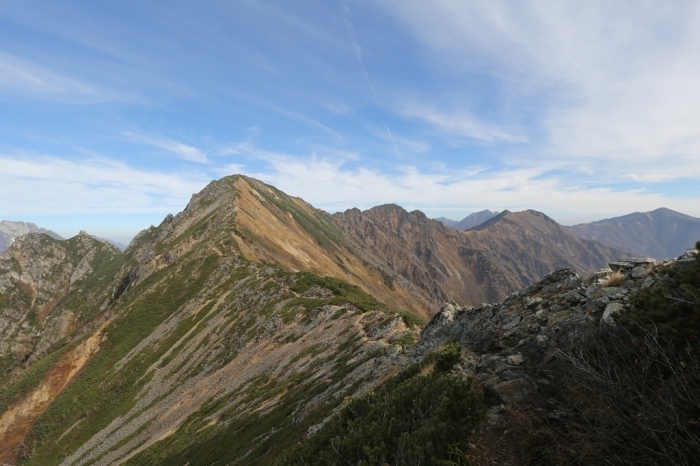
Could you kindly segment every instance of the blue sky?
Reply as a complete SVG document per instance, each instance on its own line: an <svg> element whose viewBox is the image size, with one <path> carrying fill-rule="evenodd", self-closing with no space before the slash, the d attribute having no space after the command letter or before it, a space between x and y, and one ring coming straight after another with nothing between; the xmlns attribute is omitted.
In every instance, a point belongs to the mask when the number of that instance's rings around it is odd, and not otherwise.
<svg viewBox="0 0 700 466"><path fill-rule="evenodd" d="M0 5L0 218L31 221L69 237L82 229L126 243L138 231L184 208L191 195L221 176L240 173L259 178L330 212L391 202L432 215L459 219L479 209L540 210L567 225L666 206L700 218L700 9L699 2L593 1L474 1L422 0L236 1L160 2L7 0Z"/></svg>

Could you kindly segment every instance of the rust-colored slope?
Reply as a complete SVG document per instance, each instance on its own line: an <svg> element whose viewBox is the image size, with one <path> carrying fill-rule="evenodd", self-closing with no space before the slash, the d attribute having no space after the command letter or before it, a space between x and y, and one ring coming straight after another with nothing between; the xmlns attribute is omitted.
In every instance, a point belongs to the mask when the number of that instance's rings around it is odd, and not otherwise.
<svg viewBox="0 0 700 466"><path fill-rule="evenodd" d="M299 198L289 197L264 183L244 177L234 177L233 186L238 194L234 202L237 213L235 223L238 230L248 233L242 237L235 236L238 244L245 256L254 260L278 263L293 271L307 270L321 275L337 277L359 286L391 307L405 309L424 318L428 317L430 302L417 296L402 283L388 284L379 269L370 266L344 245L342 240L338 244L322 245L319 241L317 232L309 231L310 227L300 224L299 215L295 215L286 209L282 201L288 200L309 216L327 221L332 226L327 214L314 208ZM279 203L269 202L270 197L278 199Z"/></svg>
<svg viewBox="0 0 700 466"><path fill-rule="evenodd" d="M480 303L489 299L471 268L460 256L459 249L463 241L462 232L447 227L436 221L428 219L421 211L408 212L396 205L384 205L362 212L355 208L333 216L335 223L364 259L387 273L398 277L398 281L425 300L431 303L431 308L437 310L440 303L450 299L467 303Z"/></svg>
<svg viewBox="0 0 700 466"><path fill-rule="evenodd" d="M562 268L570 268L584 274L605 266L610 262L627 255L624 251L614 249L593 241L581 240L543 213L531 210L514 213L507 211L479 226L463 233L464 239L460 253L466 260L478 258L485 265L478 272L491 276L488 280L484 276L484 284L489 287L489 292L496 300L504 298L508 293L533 283L549 273ZM499 277L510 277L510 284Z"/></svg>
<svg viewBox="0 0 700 466"><path fill-rule="evenodd" d="M597 243L579 239L544 214L532 210L516 213L506 211L477 228L464 232L449 228L434 220L430 220L420 211L408 212L396 205L384 205L362 212L355 208L332 216L335 223L364 259L387 273L398 275L406 287L432 304L433 309L449 298L467 304L496 301L559 268L572 268L581 272L589 272L621 257L624 253Z"/></svg>
<svg viewBox="0 0 700 466"><path fill-rule="evenodd" d="M35 422L46 410L57 396L74 380L85 365L98 351L102 340L101 329L74 349L63 355L49 370L39 385L31 392L27 394L4 412L0 418L0 464L14 464L21 452L21 448L24 439L31 429Z"/></svg>
<svg viewBox="0 0 700 466"><path fill-rule="evenodd" d="M313 207L300 199L289 196L273 187L254 179L239 175L234 175L212 182L202 191L194 195L185 210L176 216L168 216L160 226L150 228L137 236L126 251L134 256L141 265L132 274L135 283L178 259L200 243L211 244L220 254L239 253L253 261L278 264L291 271L308 271L324 276L336 277L359 286L391 308L406 310L426 319L434 303L407 287L409 282L392 283L391 279L358 255L355 248L351 248L328 214Z"/></svg>

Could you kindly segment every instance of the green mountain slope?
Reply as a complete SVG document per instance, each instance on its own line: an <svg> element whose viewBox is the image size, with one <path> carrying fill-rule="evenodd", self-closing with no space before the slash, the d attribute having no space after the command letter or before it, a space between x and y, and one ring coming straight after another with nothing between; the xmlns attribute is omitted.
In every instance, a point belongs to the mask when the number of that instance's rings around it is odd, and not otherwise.
<svg viewBox="0 0 700 466"><path fill-rule="evenodd" d="M95 266L73 296L69 291L60 299L63 306L87 320L80 333L67 334L65 346L39 362L0 395L5 408L0 421L0 459L23 464L113 464L118 462L177 464L173 458L189 458L190 464L210 464L213 458L245 464L260 464L304 436L309 428L329 416L345 397L365 391L407 363L400 346L417 337L401 317L353 284L307 272L294 272L242 256L241 247L251 247L238 234L236 192L216 186L196 196L183 213L141 233L123 255L113 250L113 265L103 267L100 254L94 253ZM86 240L83 236L53 247L67 250L57 263L67 263L74 244ZM239 440L221 443L224 438Z"/></svg>

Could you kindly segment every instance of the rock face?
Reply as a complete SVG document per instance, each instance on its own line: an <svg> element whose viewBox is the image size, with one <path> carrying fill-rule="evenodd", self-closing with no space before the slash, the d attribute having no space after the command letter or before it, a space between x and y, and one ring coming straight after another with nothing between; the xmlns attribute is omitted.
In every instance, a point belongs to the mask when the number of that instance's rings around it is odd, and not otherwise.
<svg viewBox="0 0 700 466"><path fill-rule="evenodd" d="M6 220L2 220L0 223L0 253L4 252L15 240L18 237L25 234L37 232L44 233L55 239L61 240L64 239L54 232L52 231L41 228L34 224L29 222L15 222Z"/></svg>
<svg viewBox="0 0 700 466"><path fill-rule="evenodd" d="M484 210L482 211L473 213L459 221L448 219L443 217L435 219L447 226L464 231L475 227L484 223L499 214L497 212L493 212L489 210Z"/></svg>
<svg viewBox="0 0 700 466"><path fill-rule="evenodd" d="M91 300L100 305L110 301L112 289L109 275L103 279L103 286L93 288L90 294L85 292L84 286L91 278L98 277L112 264L118 264L120 257L119 251L112 246L95 240L84 232L69 241L60 241L42 233L31 233L20 237L0 257L0 359L3 371L11 370L3 379L0 386L5 385L16 377L12 370L18 371L17 363L21 361L31 363L45 356L62 339L75 330L77 326L90 321L94 312L85 309L80 301Z"/></svg>
<svg viewBox="0 0 700 466"><path fill-rule="evenodd" d="M570 227L571 231L582 239L593 240L618 248L658 259L668 258L681 255L686 249L692 247L700 237L700 219L665 208L661 208L650 212L642 213L633 213L628 215Z"/></svg>
<svg viewBox="0 0 700 466"><path fill-rule="evenodd" d="M568 269L556 271L530 287L512 294L500 303L475 306L461 306L454 304L445 304L423 329L419 342L409 350L413 359L417 361L447 342L456 341L463 347L463 364L459 370L466 376L473 377L483 390L486 403L491 406L518 403L537 393L539 384L544 382L536 380L535 368L554 352L561 341L571 341L573 336L600 325L615 325L614 316L625 309L631 298L643 288L653 285L654 279L647 275L652 267L672 267L675 260L656 265L654 260L638 260L612 262L608 271L583 277ZM618 270L624 276L620 286L608 286L612 269ZM638 274L639 268L648 273Z"/></svg>

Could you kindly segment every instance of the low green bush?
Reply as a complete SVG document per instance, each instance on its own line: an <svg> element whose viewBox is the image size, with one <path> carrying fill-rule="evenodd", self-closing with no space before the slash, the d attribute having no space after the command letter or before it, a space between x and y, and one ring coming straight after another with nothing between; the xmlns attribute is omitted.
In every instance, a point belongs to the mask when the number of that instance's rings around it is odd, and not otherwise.
<svg viewBox="0 0 700 466"><path fill-rule="evenodd" d="M362 311L377 310L386 310L386 306L378 301L372 296L357 286L333 277L321 277L310 272L299 272L295 281L289 288L293 291L299 293L304 293L310 289L314 285L330 290L334 296L329 300L328 304L351 304Z"/></svg>
<svg viewBox="0 0 700 466"><path fill-rule="evenodd" d="M634 333L640 336L648 332L655 334L663 343L672 343L678 348L690 345L697 350L700 339L700 259L690 263L662 269L656 277L658 285L642 290L632 301L632 306L630 310L619 317L617 321ZM700 249L700 240L696 245Z"/></svg>
<svg viewBox="0 0 700 466"><path fill-rule="evenodd" d="M469 440L478 427L484 412L480 399L471 389L470 383L448 373L459 358L459 344L450 344L440 352L430 356L426 362L435 362L434 371L423 376L422 369L426 364L412 366L395 377L377 392L371 392L357 399L347 399L344 408L320 430L304 442L283 454L276 464L280 466L303 465L315 466L340 465L354 465L363 466L388 464L407 466L449 466L470 464L469 457L465 453Z"/></svg>

